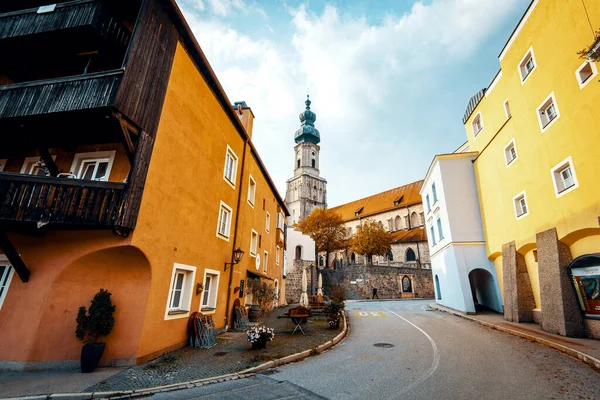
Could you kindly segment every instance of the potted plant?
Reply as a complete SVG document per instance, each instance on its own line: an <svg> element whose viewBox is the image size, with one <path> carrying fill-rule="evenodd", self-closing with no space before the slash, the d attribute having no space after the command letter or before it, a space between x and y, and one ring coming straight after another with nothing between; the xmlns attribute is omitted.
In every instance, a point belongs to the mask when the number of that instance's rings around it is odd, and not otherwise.
<svg viewBox="0 0 600 400"><path fill-rule="evenodd" d="M248 288L252 295L252 305L249 312L249 320L256 323L261 315L267 315L272 309L276 293L274 287L266 282L262 282L258 279L248 279Z"/></svg>
<svg viewBox="0 0 600 400"><path fill-rule="evenodd" d="M112 331L115 321L113 315L116 307L111 302L111 293L101 288L100 291L94 296L88 311L84 305L79 308L76 320L77 324L76 332L76 337L85 343L82 348L81 355L81 369L82 373L93 372L98 364L106 345L106 342L97 342L98 336L106 336Z"/></svg>
<svg viewBox="0 0 600 400"><path fill-rule="evenodd" d="M248 329L246 333L247 341L251 343L253 349L266 349L266 343L273 340L275 335L274 333L274 329L263 326L253 326Z"/></svg>
<svg viewBox="0 0 600 400"><path fill-rule="evenodd" d="M325 307L324 311L327 316L327 320L330 328L335 329L339 328L339 325L341 316L341 312L344 308L343 304L333 302Z"/></svg>

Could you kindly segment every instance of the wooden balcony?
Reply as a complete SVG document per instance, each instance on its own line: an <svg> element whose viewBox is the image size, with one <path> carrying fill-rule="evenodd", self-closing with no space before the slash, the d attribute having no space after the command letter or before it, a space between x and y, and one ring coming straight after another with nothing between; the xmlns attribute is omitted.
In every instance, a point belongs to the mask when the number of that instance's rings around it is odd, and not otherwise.
<svg viewBox="0 0 600 400"><path fill-rule="evenodd" d="M35 229L44 226L55 228L112 228L118 225L126 188L125 183L91 181L63 178L57 178L9 173L0 173L0 224L16 227L29 227Z"/></svg>
<svg viewBox="0 0 600 400"><path fill-rule="evenodd" d="M111 106L117 93L124 71L120 70L109 71L59 78L0 86L0 119L33 116L63 112L94 109Z"/></svg>
<svg viewBox="0 0 600 400"><path fill-rule="evenodd" d="M109 41L116 47L125 48L130 40L131 34L119 21L112 17L107 9L98 0L80 0L56 4L54 10L49 12L38 12L39 8L33 8L0 14L0 40L4 40L45 33L68 30L92 30L99 36Z"/></svg>

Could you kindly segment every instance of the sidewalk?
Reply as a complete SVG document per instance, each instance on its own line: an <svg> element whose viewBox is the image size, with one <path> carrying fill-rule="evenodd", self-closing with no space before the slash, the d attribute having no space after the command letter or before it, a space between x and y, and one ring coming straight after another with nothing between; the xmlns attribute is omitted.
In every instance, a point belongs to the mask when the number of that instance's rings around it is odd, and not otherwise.
<svg viewBox="0 0 600 400"><path fill-rule="evenodd" d="M160 387L165 385L184 386L196 383L203 384L218 377L222 379L225 375L258 372L258 370L297 361L325 350L341 340L346 331L328 329L328 325L325 317L312 317L308 323L308 329L304 336L298 331L292 335L288 329L288 319L277 317L286 312L289 307L282 307L265 318L261 318L263 325L275 328L275 340L268 343L265 350L251 350L251 344L247 342L245 332L229 331L218 336L218 344L210 349L202 349L186 347L163 356L148 363L128 368L99 368L94 373L83 374L78 371L4 372L0 372L0 398L42 395L46 398L53 393L88 393L87 397L83 395L76 398L92 398L92 393L104 392L129 391ZM236 379L235 375L227 379ZM130 392L127 397L134 395Z"/></svg>
<svg viewBox="0 0 600 400"><path fill-rule="evenodd" d="M428 306L432 309L452 314L488 327L540 343L570 355L583 361L600 370L600 340L589 339L571 338L553 334L543 331L539 325L534 323L515 323L505 320L502 314L489 312L479 313L476 315L468 315L435 303Z"/></svg>

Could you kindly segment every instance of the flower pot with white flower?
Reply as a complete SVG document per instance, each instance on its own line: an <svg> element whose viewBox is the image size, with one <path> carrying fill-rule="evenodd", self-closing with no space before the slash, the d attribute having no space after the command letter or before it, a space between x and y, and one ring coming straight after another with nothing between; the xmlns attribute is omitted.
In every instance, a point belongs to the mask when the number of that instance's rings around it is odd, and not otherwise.
<svg viewBox="0 0 600 400"><path fill-rule="evenodd" d="M265 349L268 341L273 341L275 335L274 333L274 329L263 326L253 326L248 329L246 333L247 337L247 341L251 343L253 349Z"/></svg>

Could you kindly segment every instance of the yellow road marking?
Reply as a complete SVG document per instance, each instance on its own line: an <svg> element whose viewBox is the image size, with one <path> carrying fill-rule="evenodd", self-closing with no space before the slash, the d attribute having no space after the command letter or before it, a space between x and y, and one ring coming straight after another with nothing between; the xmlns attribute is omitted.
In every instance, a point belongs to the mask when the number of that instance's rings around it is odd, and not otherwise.
<svg viewBox="0 0 600 400"><path fill-rule="evenodd" d="M387 317L385 313L381 311L360 310L354 310L354 316L359 317L368 317L383 318Z"/></svg>

